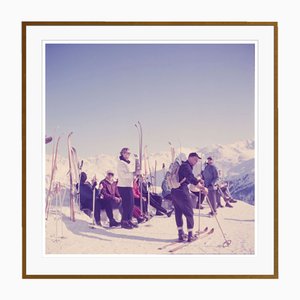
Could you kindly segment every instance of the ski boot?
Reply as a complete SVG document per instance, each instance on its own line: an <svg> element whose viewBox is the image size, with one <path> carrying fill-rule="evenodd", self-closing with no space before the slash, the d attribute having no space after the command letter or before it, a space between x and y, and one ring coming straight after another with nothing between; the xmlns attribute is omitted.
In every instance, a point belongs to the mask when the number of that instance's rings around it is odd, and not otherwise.
<svg viewBox="0 0 300 300"><path fill-rule="evenodd" d="M182 229L179 229L178 232L178 242L182 242L186 241L187 237L187 236Z"/></svg>
<svg viewBox="0 0 300 300"><path fill-rule="evenodd" d="M187 242L192 242L196 240L197 240L198 237L195 235L194 236L191 230L189 233L188 231L188 237Z"/></svg>
<svg viewBox="0 0 300 300"><path fill-rule="evenodd" d="M172 214L174 210L174 208L172 209L168 212L167 212L166 216L167 214L167 217L171 217Z"/></svg>
<svg viewBox="0 0 300 300"><path fill-rule="evenodd" d="M138 226L135 222L134 224L131 220L127 222L134 228L138 228Z"/></svg>
<svg viewBox="0 0 300 300"><path fill-rule="evenodd" d="M109 221L109 227L116 227L120 226L120 223L118 222L114 219L113 219Z"/></svg>
<svg viewBox="0 0 300 300"><path fill-rule="evenodd" d="M133 229L133 226L127 221L122 221L121 223L121 227L125 229Z"/></svg>

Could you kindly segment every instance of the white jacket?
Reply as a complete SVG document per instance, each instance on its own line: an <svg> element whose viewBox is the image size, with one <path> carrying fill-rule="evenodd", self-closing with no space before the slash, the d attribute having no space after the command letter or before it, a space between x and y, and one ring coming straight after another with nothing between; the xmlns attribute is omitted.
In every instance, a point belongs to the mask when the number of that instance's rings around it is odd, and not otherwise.
<svg viewBox="0 0 300 300"><path fill-rule="evenodd" d="M133 187L133 183L134 175L135 170L133 164L129 164L122 160L119 160L117 166L118 182L118 186L121 187Z"/></svg>

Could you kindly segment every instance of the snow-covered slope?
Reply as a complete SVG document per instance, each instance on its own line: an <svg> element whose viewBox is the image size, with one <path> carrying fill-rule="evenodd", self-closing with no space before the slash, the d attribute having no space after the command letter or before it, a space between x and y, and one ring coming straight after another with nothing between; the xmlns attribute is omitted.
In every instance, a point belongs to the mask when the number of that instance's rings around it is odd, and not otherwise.
<svg viewBox="0 0 300 300"><path fill-rule="evenodd" d="M253 140L245 140L230 144L224 145L216 144L200 148L182 148L182 152L186 154L196 151L205 159L209 156L213 157L217 168L222 171L222 176L231 182L231 190L234 197L245 200L249 203L254 204L254 153L255 149ZM79 155L79 159L84 161L83 169L88 175L90 179L95 175L99 181L104 178L106 171L110 169L116 171L118 157L106 154L102 154L92 157L84 158L80 157L80 149L77 149ZM147 160L147 166L149 161L151 169L152 175L154 175L155 160L157 165L157 180L156 185L159 187L164 176L163 163L167 169L171 161L170 150L153 153L149 153L149 160ZM69 179L68 175L68 159L59 155L57 163L57 170L55 180L67 184ZM46 183L49 179L51 170L51 155L46 155ZM195 166L195 173L199 172L199 166ZM177 149L177 154L179 153L179 149ZM148 166L146 171L149 172Z"/></svg>
<svg viewBox="0 0 300 300"><path fill-rule="evenodd" d="M171 254L167 251L175 246L169 247L163 250L158 250L158 248L164 246L177 238L177 232L174 213L170 218L163 216L156 216L146 223L140 224L139 228L130 231L120 228L97 227L94 229L89 228L90 219L84 213L76 214L76 222L72 222L69 218L69 207L63 207L63 222L57 221L54 212L50 213L48 221L46 223L46 254L162 254L166 255ZM254 207L244 202L239 201L234 204L234 208L222 208L218 209L218 219L227 238L232 241L231 245L225 249L222 246L224 239L220 231L214 218L210 218L206 215L209 211L207 204L204 204L205 209L201 211L201 229L207 226L210 228L214 227L215 231L213 235L207 237L199 240L177 252L179 254L199 254L203 255L210 254L254 254L255 248L254 226L255 222L254 217ZM101 221L106 226L106 215L103 210L101 217ZM120 220L117 209L114 212L116 220ZM197 224L198 210L195 210L195 224ZM56 228L58 228L58 239L56 239ZM59 238L63 235L64 238Z"/></svg>

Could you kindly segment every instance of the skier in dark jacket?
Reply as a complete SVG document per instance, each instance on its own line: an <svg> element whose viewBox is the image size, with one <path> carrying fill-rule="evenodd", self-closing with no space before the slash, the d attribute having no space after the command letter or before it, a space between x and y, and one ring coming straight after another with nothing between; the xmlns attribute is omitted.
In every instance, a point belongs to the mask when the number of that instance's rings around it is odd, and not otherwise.
<svg viewBox="0 0 300 300"><path fill-rule="evenodd" d="M198 186L202 191L204 188L198 179L194 176L192 171L193 167L198 161L200 158L197 153L190 153L187 161L183 162L179 168L178 174L179 178L180 185L177 189L172 189L171 193L175 210L175 216L178 233L179 241L184 241L183 222L182 216L184 215L187 221L188 237L188 242L191 242L197 238L193 235L194 219L193 215L194 215L191 196L189 191L188 184L192 184Z"/></svg>
<svg viewBox="0 0 300 300"><path fill-rule="evenodd" d="M206 165L204 170L202 174L204 180L204 184L207 189L208 187L208 196L211 206L212 212L211 210L210 214L212 217L215 213L216 215L217 208L217 204L216 200L217 194L217 188L216 184L219 178L217 169L216 168L213 163L213 161L212 157L208 157Z"/></svg>
<svg viewBox="0 0 300 300"><path fill-rule="evenodd" d="M87 175L85 172L81 172L80 181L80 209L90 217L91 217L91 213L93 212L93 191L95 188L95 209L94 214L96 223L100 225L100 207L98 199L99 197L99 191L96 187L97 183L95 179L91 185L91 183L87 181Z"/></svg>

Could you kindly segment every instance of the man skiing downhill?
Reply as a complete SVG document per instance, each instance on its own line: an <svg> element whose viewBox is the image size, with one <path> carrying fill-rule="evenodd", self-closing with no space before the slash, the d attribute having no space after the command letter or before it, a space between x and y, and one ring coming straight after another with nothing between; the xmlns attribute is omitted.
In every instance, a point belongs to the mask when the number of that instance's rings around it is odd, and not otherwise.
<svg viewBox="0 0 300 300"><path fill-rule="evenodd" d="M178 188L174 188L171 193L175 210L175 218L178 231L178 240L182 242L185 240L185 235L183 229L183 215L185 216L187 221L188 239L187 241L190 242L194 241L197 237L193 235L194 221L194 215L192 201L189 190L188 185L192 184L198 187L201 191L205 191L200 179L199 180L194 176L192 171L194 166L200 158L197 153L189 153L188 159L180 165L178 173L178 177L180 185Z"/></svg>

